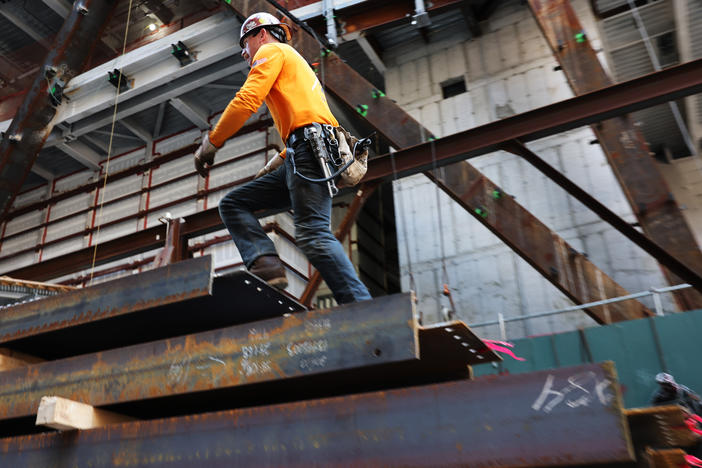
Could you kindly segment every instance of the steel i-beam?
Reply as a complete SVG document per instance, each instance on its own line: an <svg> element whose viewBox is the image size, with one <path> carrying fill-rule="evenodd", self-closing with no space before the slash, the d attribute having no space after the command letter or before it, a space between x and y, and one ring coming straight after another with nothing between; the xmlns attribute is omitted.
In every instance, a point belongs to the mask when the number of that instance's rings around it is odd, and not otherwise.
<svg viewBox="0 0 702 468"><path fill-rule="evenodd" d="M211 256L205 256L179 262L136 275L132 275L38 300L0 308L0 345L48 359L53 359L150 341L278 316L304 309L300 304L274 289L258 278L245 271L214 277ZM231 303L232 297L240 297L246 300ZM198 311L196 320L192 311Z"/></svg>
<svg viewBox="0 0 702 468"><path fill-rule="evenodd" d="M140 422L130 422L87 431L45 433L0 440L0 457L8 466L57 468L67 466L176 468L200 465L214 468L237 466L265 467L274 466L303 467L313 466L376 467L404 466L421 467L445 466L516 467L545 466L594 466L606 463L633 462L634 456L612 363L589 365L530 373L460 381L354 395Z"/></svg>
<svg viewBox="0 0 702 468"><path fill-rule="evenodd" d="M469 170L457 172L450 165L436 171L436 177L430 172L430 176L441 189L446 185L453 187L466 187L460 192L451 191L453 199L468 210L472 206L480 206L478 216L489 220L488 228L505 243L518 253L535 269L575 303L581 303L628 295L627 291L593 264L583 253L579 252L534 216L518 204L514 198L476 171ZM597 323L604 324L635 319L654 314L639 301L623 301L605 306L588 308L584 311ZM528 256L520 252L530 252Z"/></svg>
<svg viewBox="0 0 702 468"><path fill-rule="evenodd" d="M698 274L702 274L702 255L692 233L655 162L649 155L650 151L640 130L636 129L628 115L598 123L593 130L645 234L675 257L683 260L689 268ZM580 95L610 86L612 82L601 65L569 1L563 0L529 0L529 4L538 23L576 95ZM684 310L702 308L702 294L697 290L685 289L674 293L678 305ZM667 269L662 269L671 285L680 284L680 276Z"/></svg>
<svg viewBox="0 0 702 468"><path fill-rule="evenodd" d="M56 395L88 403L95 406L122 404L164 397L198 396L203 391L226 390L231 401L236 390L252 384L279 384L281 393L286 390L284 380L391 364L421 364L422 332L415 319L413 302L410 294L399 294L325 310L306 311L214 330L37 364L4 372L0 381L0 420L35 415L41 396ZM460 333L453 332L454 325L449 325L443 336L450 352L436 353L436 333L430 331L427 339L431 362L424 370L434 372L443 369L466 372L469 364L500 359L467 329ZM391 371L385 370L379 382L391 379ZM235 299L246 303L239 294ZM412 372L421 373L416 366ZM197 320L201 313L190 320Z"/></svg>
<svg viewBox="0 0 702 468"><path fill-rule="evenodd" d="M208 256L187 261L87 287L66 292L55 296L1 308L0 335L0 344L47 333L108 319L186 300L210 295L212 291L212 258Z"/></svg>
<svg viewBox="0 0 702 468"><path fill-rule="evenodd" d="M364 182L404 177L467 159L500 150L504 144L517 139L522 142L528 142L661 103L702 92L702 59L700 59L599 90L438 139L402 149L395 153L378 156L369 161L369 167ZM98 263L122 258L162 247L165 230L163 224L100 244L97 259ZM8 272L13 277L37 280L47 280L89 267L93 258L93 248L91 247ZM201 235L221 229L221 219L216 207L185 217L182 235L187 238ZM195 147L188 147L160 157L179 156L193 151ZM702 286L702 277L694 281ZM463 189L457 188L455 192L461 194Z"/></svg>
<svg viewBox="0 0 702 468"><path fill-rule="evenodd" d="M96 37L104 26L116 1L100 0L86 0L79 2L75 2L71 11L55 38L55 46L49 53L32 86L26 95L12 122L0 144L0 220L7 213L15 197L25 180L40 150L53 127L52 120L56 112L50 101L48 91L52 79L59 79L66 83L83 69Z"/></svg>
<svg viewBox="0 0 702 468"><path fill-rule="evenodd" d="M477 197L484 199L496 189L496 185L468 162L458 161L446 172L459 177L445 177L425 172L443 190L536 269L540 273L576 303L581 303L628 294L626 290L578 253L578 259L571 259L573 250L558 234L547 229L545 225L510 197L492 205L492 216L483 216L485 205L474 197L464 195L471 190L477 192L488 187ZM428 140L433 135L389 98L377 98L372 85L333 53L319 59L320 46L311 36L303 31L298 31L293 40L298 50L311 61L322 61L323 81L326 88L350 107L367 106L366 120L394 146L398 148L410 147ZM600 323L643 317L651 313L638 301L629 301L612 308L587 309L587 313ZM245 7L237 7L244 16L257 9L265 7L271 10L271 6L262 0L245 3L251 11L245 11ZM521 224L516 228L505 223L515 219L528 220L528 224ZM485 181L481 186L468 186L464 183L478 180Z"/></svg>
<svg viewBox="0 0 702 468"><path fill-rule="evenodd" d="M661 246L637 230L627 222L600 202L594 197L579 187L568 178L518 141L513 141L503 144L504 150L520 156L529 162L541 172L594 212L613 227L645 251L653 256L663 265L697 288L702 288L698 274L691 270L687 266Z"/></svg>

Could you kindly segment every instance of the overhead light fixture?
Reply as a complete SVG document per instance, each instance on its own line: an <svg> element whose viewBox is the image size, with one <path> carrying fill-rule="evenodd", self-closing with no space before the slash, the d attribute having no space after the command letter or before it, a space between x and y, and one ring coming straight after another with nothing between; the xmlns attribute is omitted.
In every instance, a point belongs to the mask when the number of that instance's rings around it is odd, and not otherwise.
<svg viewBox="0 0 702 468"><path fill-rule="evenodd" d="M153 32L154 31L158 28L157 27L154 23L150 23L148 26L148 29Z"/></svg>

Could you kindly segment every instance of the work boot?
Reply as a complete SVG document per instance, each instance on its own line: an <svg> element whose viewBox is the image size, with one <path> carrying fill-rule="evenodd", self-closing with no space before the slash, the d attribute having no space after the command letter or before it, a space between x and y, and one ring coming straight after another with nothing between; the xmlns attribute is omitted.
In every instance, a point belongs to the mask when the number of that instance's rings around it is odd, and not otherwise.
<svg viewBox="0 0 702 468"><path fill-rule="evenodd" d="M253 274L266 281L269 285L281 290L286 288L288 284L285 269L280 259L277 255L264 255L255 260L249 271Z"/></svg>

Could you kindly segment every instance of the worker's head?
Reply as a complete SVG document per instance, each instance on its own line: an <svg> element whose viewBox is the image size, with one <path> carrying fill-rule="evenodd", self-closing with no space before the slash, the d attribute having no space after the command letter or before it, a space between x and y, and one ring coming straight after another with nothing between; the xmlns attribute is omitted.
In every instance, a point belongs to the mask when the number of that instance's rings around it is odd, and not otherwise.
<svg viewBox="0 0 702 468"><path fill-rule="evenodd" d="M271 42L279 42L284 43L291 39L291 33L289 28L286 24L281 22L271 14L262 12L251 15L243 22L240 33L240 45L242 49L242 55L249 64L261 45Z"/></svg>
<svg viewBox="0 0 702 468"><path fill-rule="evenodd" d="M657 374L655 379L658 384L665 387L672 387L676 386L676 383L672 375L662 372L658 374Z"/></svg>

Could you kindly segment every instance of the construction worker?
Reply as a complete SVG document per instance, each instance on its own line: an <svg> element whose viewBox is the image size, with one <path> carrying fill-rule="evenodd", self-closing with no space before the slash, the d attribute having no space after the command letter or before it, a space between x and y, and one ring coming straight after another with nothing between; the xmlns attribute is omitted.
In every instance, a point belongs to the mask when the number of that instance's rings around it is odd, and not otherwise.
<svg viewBox="0 0 702 468"><path fill-rule="evenodd" d="M683 407L691 413L702 416L702 406L699 395L687 387L676 382L673 376L667 373L662 372L657 374L655 379L659 386L651 398L651 402L654 406L665 405L679 405Z"/></svg>
<svg viewBox="0 0 702 468"><path fill-rule="evenodd" d="M231 234L247 269L281 290L287 286L285 270L273 243L264 232L253 212L264 209L293 210L296 243L329 286L337 302L344 303L372 299L368 291L358 277L342 246L330 231L331 197L327 184L311 182L295 175L295 171L310 178L323 178L323 173L304 130L318 124L337 127L338 123L329 108L321 85L314 72L301 55L287 43L292 36L289 27L268 13L255 13L245 20L240 31L241 54L251 68L246 81L229 104L213 130L205 134L202 142L195 154L195 168L205 178L218 149L241 128L250 115L256 112L265 100L278 131L287 147L257 173L255 179L231 191L219 202L220 217Z"/></svg>

